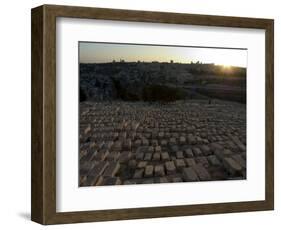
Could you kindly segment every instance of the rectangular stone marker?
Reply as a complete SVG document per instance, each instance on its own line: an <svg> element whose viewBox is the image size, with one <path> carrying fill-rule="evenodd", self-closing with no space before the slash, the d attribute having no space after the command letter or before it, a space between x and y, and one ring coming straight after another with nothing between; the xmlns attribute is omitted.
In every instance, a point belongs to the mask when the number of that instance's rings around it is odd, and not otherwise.
<svg viewBox="0 0 281 230"><path fill-rule="evenodd" d="M147 139L143 139L142 142L144 146L148 146L149 145L149 141Z"/></svg>
<svg viewBox="0 0 281 230"><path fill-rule="evenodd" d="M118 132L114 132L113 134L113 138L114 140L118 138L119 137L119 133Z"/></svg>
<svg viewBox="0 0 281 230"><path fill-rule="evenodd" d="M232 136L231 134L230 137L233 141L238 147L241 151L246 151L246 146L241 142L237 136Z"/></svg>
<svg viewBox="0 0 281 230"><path fill-rule="evenodd" d="M182 159L177 159L173 162L175 162L176 168L181 169L185 167L186 165L184 160Z"/></svg>
<svg viewBox="0 0 281 230"><path fill-rule="evenodd" d="M211 165L216 166L220 166L221 164L217 157L215 155L211 155L206 158L209 160L209 161Z"/></svg>
<svg viewBox="0 0 281 230"><path fill-rule="evenodd" d="M128 166L130 169L135 169L137 165L137 161L133 159L131 159L130 161L129 159Z"/></svg>
<svg viewBox="0 0 281 230"><path fill-rule="evenodd" d="M140 124L139 122L134 122L132 125L132 130L136 131L138 128Z"/></svg>
<svg viewBox="0 0 281 230"><path fill-rule="evenodd" d="M100 141L102 142L96 143L98 144L97 149L102 149L105 143L103 142L105 141Z"/></svg>
<svg viewBox="0 0 281 230"><path fill-rule="evenodd" d="M152 177L153 175L153 166L151 165L149 165L145 167L145 171L144 176L147 177Z"/></svg>
<svg viewBox="0 0 281 230"><path fill-rule="evenodd" d="M190 167L196 164L195 160L193 159L195 158L185 158L185 161L188 167L189 166Z"/></svg>
<svg viewBox="0 0 281 230"><path fill-rule="evenodd" d="M120 154L120 152L112 151L110 152L109 152L108 156L106 158L107 161L118 161Z"/></svg>
<svg viewBox="0 0 281 230"><path fill-rule="evenodd" d="M203 146L200 146L200 148L203 153L203 155L207 156L211 154L211 150L209 146L205 145L201 145Z"/></svg>
<svg viewBox="0 0 281 230"><path fill-rule="evenodd" d="M153 156L152 160L155 161L159 161L160 159L160 153L157 152L153 154Z"/></svg>
<svg viewBox="0 0 281 230"><path fill-rule="evenodd" d="M223 146L219 145L221 144L215 143L211 143L209 146L214 153L216 149L217 150L223 150Z"/></svg>
<svg viewBox="0 0 281 230"><path fill-rule="evenodd" d="M152 153L146 153L144 156L144 161L150 161L152 157Z"/></svg>
<svg viewBox="0 0 281 230"><path fill-rule="evenodd" d="M197 164L191 167L193 168L193 169L196 173L201 181L204 181L211 180L211 176L204 166L201 164Z"/></svg>
<svg viewBox="0 0 281 230"><path fill-rule="evenodd" d="M207 144L209 144L209 141L206 139L202 139L202 143ZM212 151L212 150L211 149L211 151Z"/></svg>
<svg viewBox="0 0 281 230"><path fill-rule="evenodd" d="M147 151L151 153L154 152L154 147L153 146L149 146Z"/></svg>
<svg viewBox="0 0 281 230"><path fill-rule="evenodd" d="M142 168L146 167L147 163L146 161L142 161L138 163L137 168Z"/></svg>
<svg viewBox="0 0 281 230"><path fill-rule="evenodd" d="M158 134L159 133L155 130L156 131L152 131L151 134L152 138L157 138Z"/></svg>
<svg viewBox="0 0 281 230"><path fill-rule="evenodd" d="M183 136L181 136L179 140L180 144L185 144L186 142L186 138Z"/></svg>
<svg viewBox="0 0 281 230"><path fill-rule="evenodd" d="M181 151L177 151L176 154L176 158L181 159L185 158L184 157L183 152Z"/></svg>
<svg viewBox="0 0 281 230"><path fill-rule="evenodd" d="M124 138L125 140L127 136L127 132L121 132L119 135L120 139L124 140Z"/></svg>
<svg viewBox="0 0 281 230"><path fill-rule="evenodd" d="M161 152L161 146L156 146L155 148L155 152Z"/></svg>
<svg viewBox="0 0 281 230"><path fill-rule="evenodd" d="M166 146L167 144L167 140L161 140L160 144L161 142L161 146Z"/></svg>
<svg viewBox="0 0 281 230"><path fill-rule="evenodd" d="M92 168L94 167L95 163L96 162L85 162L81 164L80 162L79 172L79 176L85 175L87 176Z"/></svg>
<svg viewBox="0 0 281 230"><path fill-rule="evenodd" d="M91 176L101 175L104 171L107 166L108 166L108 162L100 162L96 164L95 164L93 168L89 173L90 177Z"/></svg>
<svg viewBox="0 0 281 230"><path fill-rule="evenodd" d="M223 160L223 164L226 170L233 176L242 174L242 166L240 164L230 157L225 157Z"/></svg>
<svg viewBox="0 0 281 230"><path fill-rule="evenodd" d="M201 150L197 147L193 147L193 152L195 156L202 156L202 154Z"/></svg>
<svg viewBox="0 0 281 230"><path fill-rule="evenodd" d="M236 151L238 150L238 146L236 146L236 144L232 141L227 141L226 143L228 148L233 150Z"/></svg>
<svg viewBox="0 0 281 230"><path fill-rule="evenodd" d="M104 161L107 156L108 156L109 152L108 150L100 150L98 153L97 152L93 158L94 160L99 161Z"/></svg>
<svg viewBox="0 0 281 230"><path fill-rule="evenodd" d="M189 144L193 145L196 144L196 140L194 136L192 134L188 134L187 140Z"/></svg>
<svg viewBox="0 0 281 230"><path fill-rule="evenodd" d="M138 153L136 155L136 160L143 160L144 158L144 153L142 152Z"/></svg>
<svg viewBox="0 0 281 230"><path fill-rule="evenodd" d="M202 144L203 142L202 138L198 136L197 135L196 140L198 144Z"/></svg>
<svg viewBox="0 0 281 230"><path fill-rule="evenodd" d="M123 143L123 150L131 150L132 144L131 139L125 139Z"/></svg>
<svg viewBox="0 0 281 230"><path fill-rule="evenodd" d="M240 155L239 154L235 154L235 155L230 156L244 168L246 168L246 162L244 158Z"/></svg>
<svg viewBox="0 0 281 230"><path fill-rule="evenodd" d="M122 149L122 142L120 141L115 141L115 142L112 146L112 150L115 151L121 151Z"/></svg>
<svg viewBox="0 0 281 230"><path fill-rule="evenodd" d="M119 158L119 162L121 163L125 163L129 161L132 155L132 153L128 151L124 152L122 152Z"/></svg>
<svg viewBox="0 0 281 230"><path fill-rule="evenodd" d="M166 171L168 175L173 174L176 172L176 168L174 162L172 161L169 161L165 162L165 165Z"/></svg>
<svg viewBox="0 0 281 230"><path fill-rule="evenodd" d="M231 157L233 154L231 150L227 149L217 149L214 151L214 155L221 161L224 161L222 160L226 157Z"/></svg>
<svg viewBox="0 0 281 230"><path fill-rule="evenodd" d="M110 162L108 166L105 171L104 170L103 176L108 177L114 177L120 168L120 164L117 162Z"/></svg>
<svg viewBox="0 0 281 230"><path fill-rule="evenodd" d="M85 135L89 133L91 130L91 125L89 125L85 128L84 133Z"/></svg>
<svg viewBox="0 0 281 230"><path fill-rule="evenodd" d="M141 145L141 140L139 139L138 138L135 142L135 146L138 147Z"/></svg>
<svg viewBox="0 0 281 230"><path fill-rule="evenodd" d="M158 140L154 140L154 138L151 142L152 146L156 147L158 144Z"/></svg>
<svg viewBox="0 0 281 230"><path fill-rule="evenodd" d="M149 133L144 133L143 136L148 139L151 139L151 134Z"/></svg>
<svg viewBox="0 0 281 230"><path fill-rule="evenodd" d="M204 167L206 167L210 164L209 163L206 157L202 156L203 157L196 157L195 159L197 163L201 163Z"/></svg>
<svg viewBox="0 0 281 230"><path fill-rule="evenodd" d="M98 175L88 175L82 186L94 186L97 182L100 176Z"/></svg>
<svg viewBox="0 0 281 230"><path fill-rule="evenodd" d="M155 175L156 176L164 176L165 175L165 171L163 165L156 165L154 169Z"/></svg>
<svg viewBox="0 0 281 230"><path fill-rule="evenodd" d="M176 143L176 138L173 137L169 139L169 144L171 145L175 145Z"/></svg>
<svg viewBox="0 0 281 230"><path fill-rule="evenodd" d="M148 147L146 146L141 146L137 148L136 153L142 153L147 152Z"/></svg>
<svg viewBox="0 0 281 230"><path fill-rule="evenodd" d="M110 150L112 146L114 143L113 141L108 141L107 143L106 141L105 148L109 150Z"/></svg>
<svg viewBox="0 0 281 230"><path fill-rule="evenodd" d="M81 159L88 154L88 150L81 150L80 148L79 155L79 159Z"/></svg>
<svg viewBox="0 0 281 230"><path fill-rule="evenodd" d="M162 152L161 155L161 159L164 161L166 161L170 159L168 152Z"/></svg>
<svg viewBox="0 0 281 230"><path fill-rule="evenodd" d="M133 176L134 179L139 179L143 177L144 169L145 168L140 168L142 169L136 169Z"/></svg>
<svg viewBox="0 0 281 230"><path fill-rule="evenodd" d="M168 130L165 134L166 139L167 138L170 138L171 136L171 134Z"/></svg>
<svg viewBox="0 0 281 230"><path fill-rule="evenodd" d="M186 167L188 168L184 168L182 171L183 178L185 182L190 182L199 181L199 179L196 173L191 167Z"/></svg>
<svg viewBox="0 0 281 230"><path fill-rule="evenodd" d="M175 153L180 150L179 149L178 145L173 145L169 147L171 148L170 149L172 153Z"/></svg>
<svg viewBox="0 0 281 230"><path fill-rule="evenodd" d="M224 157L229 157L233 155L233 151L229 149L223 149L222 153Z"/></svg>
<svg viewBox="0 0 281 230"><path fill-rule="evenodd" d="M189 149L185 149L184 153L185 157L189 158L193 158L194 156L192 149L188 148Z"/></svg>

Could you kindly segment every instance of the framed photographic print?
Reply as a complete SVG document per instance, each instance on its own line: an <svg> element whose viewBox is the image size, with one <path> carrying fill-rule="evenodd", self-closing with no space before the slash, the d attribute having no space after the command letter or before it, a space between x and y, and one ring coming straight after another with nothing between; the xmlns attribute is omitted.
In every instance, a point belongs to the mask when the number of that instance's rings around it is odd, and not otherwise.
<svg viewBox="0 0 281 230"><path fill-rule="evenodd" d="M32 211L31 219L42 224L52 224L206 214L267 210L274 209L274 93L273 72L274 66L273 19L264 19L138 11L51 5L43 5L32 10Z"/></svg>

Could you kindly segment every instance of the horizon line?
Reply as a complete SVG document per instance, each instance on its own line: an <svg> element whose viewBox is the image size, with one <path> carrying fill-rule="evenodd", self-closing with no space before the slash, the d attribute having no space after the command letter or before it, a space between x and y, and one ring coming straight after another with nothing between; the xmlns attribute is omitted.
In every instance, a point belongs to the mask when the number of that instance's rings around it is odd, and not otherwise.
<svg viewBox="0 0 281 230"><path fill-rule="evenodd" d="M243 66L228 65L212 63L205 63L197 61L200 63L194 62L175 62L169 62L151 61L125 61L124 59L123 63L122 61L100 62L79 62L79 64L114 64L121 63L121 64L128 63L140 63L159 64L175 64L192 65L206 65L223 66L227 66L241 68L248 68Z"/></svg>

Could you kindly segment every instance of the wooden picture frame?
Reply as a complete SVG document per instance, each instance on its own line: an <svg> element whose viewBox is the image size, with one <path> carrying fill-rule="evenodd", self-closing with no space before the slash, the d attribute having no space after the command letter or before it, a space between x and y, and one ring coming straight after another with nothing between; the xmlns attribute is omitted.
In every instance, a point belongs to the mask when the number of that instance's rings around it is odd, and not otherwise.
<svg viewBox="0 0 281 230"><path fill-rule="evenodd" d="M49 5L44 5L32 9L32 132L32 185L31 190L32 194L31 219L36 222L43 224L57 224L83 222L149 218L209 214L254 211L274 209L274 72L274 20L266 19L231 17L187 14L123 10L96 8ZM266 124L265 175L266 179L265 186L265 200L259 201L205 204L139 208L70 212L56 212L56 21L56 17L66 17L91 19L114 20L137 22L162 23L230 27L264 29L266 36L265 52L266 80Z"/></svg>

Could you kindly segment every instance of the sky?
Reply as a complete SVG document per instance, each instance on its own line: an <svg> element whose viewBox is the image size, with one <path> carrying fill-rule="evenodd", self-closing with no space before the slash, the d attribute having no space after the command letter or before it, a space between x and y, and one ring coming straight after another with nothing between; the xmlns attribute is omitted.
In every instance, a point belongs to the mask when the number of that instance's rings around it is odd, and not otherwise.
<svg viewBox="0 0 281 230"><path fill-rule="evenodd" d="M118 61L122 59L128 62L134 62L139 61L150 62L154 61L163 62L169 62L173 59L173 62L185 63L196 62L198 61L204 63L213 63L217 65L247 67L247 49L214 48L198 47L174 46L146 45L130 44L108 43L83 42L79 42L79 53L80 63L103 63L112 62L113 60Z"/></svg>

